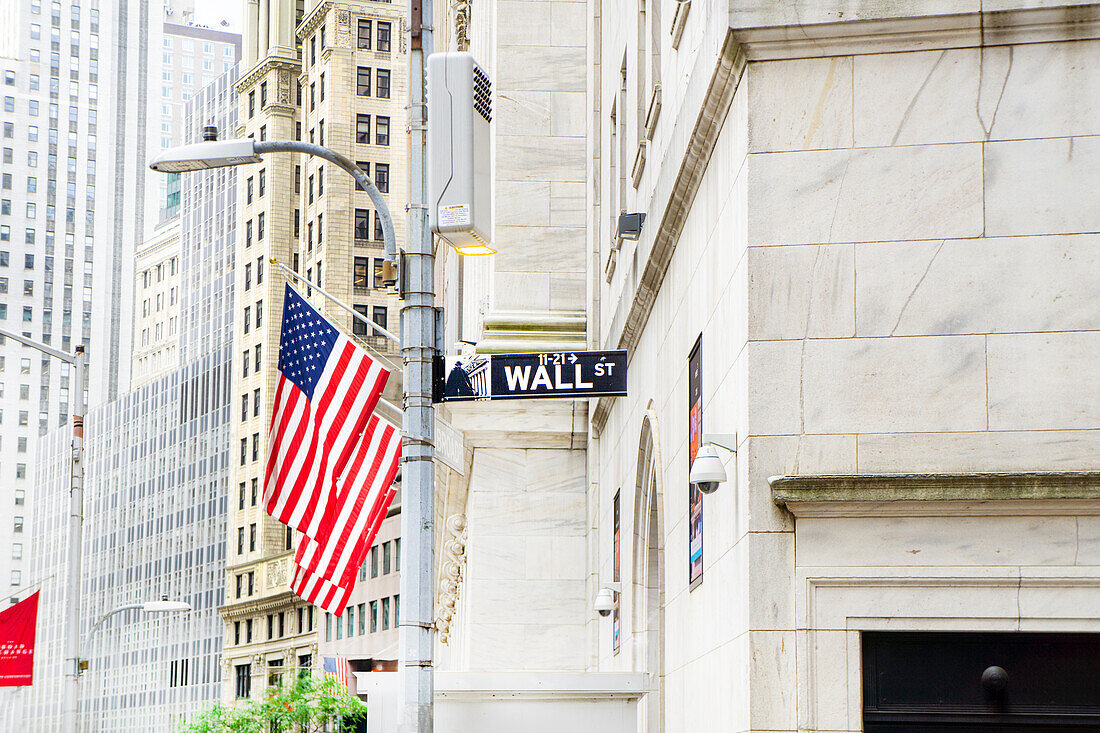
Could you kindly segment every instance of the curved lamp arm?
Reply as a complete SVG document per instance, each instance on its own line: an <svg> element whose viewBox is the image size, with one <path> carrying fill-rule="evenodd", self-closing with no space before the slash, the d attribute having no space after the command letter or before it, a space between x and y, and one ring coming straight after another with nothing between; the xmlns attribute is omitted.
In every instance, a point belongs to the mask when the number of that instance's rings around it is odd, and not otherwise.
<svg viewBox="0 0 1100 733"><path fill-rule="evenodd" d="M366 192L374 204L381 219L386 260L393 263L396 259L397 249L392 218L387 203L373 182L352 160L341 154L320 145L299 141L260 141L253 143L254 153L259 154L270 152L287 152L302 153L324 159L336 165L351 175Z"/></svg>

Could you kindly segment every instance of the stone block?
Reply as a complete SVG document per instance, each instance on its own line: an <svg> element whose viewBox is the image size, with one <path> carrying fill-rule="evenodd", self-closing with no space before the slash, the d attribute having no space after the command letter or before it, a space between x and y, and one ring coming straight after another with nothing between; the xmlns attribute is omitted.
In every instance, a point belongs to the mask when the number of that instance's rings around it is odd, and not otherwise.
<svg viewBox="0 0 1100 733"><path fill-rule="evenodd" d="M748 224L749 244L760 245L938 239L980 236L982 232L982 152L980 144L958 144L846 150L750 154L748 164L750 205Z"/></svg>
<svg viewBox="0 0 1100 733"><path fill-rule="evenodd" d="M555 226L504 226L498 224L494 229L494 246L498 252L494 259L494 268L498 273L511 272L546 273L551 272L584 272L584 229Z"/></svg>
<svg viewBox="0 0 1100 733"><path fill-rule="evenodd" d="M1100 186L1100 137L1082 137L994 142L985 144L985 206L986 236L1001 236L1093 232L1100 231L1100 207L1095 206L1094 193Z"/></svg>
<svg viewBox="0 0 1100 733"><path fill-rule="evenodd" d="M1090 430L1066 431L1030 431L920 434L871 434L858 436L858 473L885 473L901 471L927 472L1016 471L1052 470L1100 470L1100 431Z"/></svg>
<svg viewBox="0 0 1100 733"><path fill-rule="evenodd" d="M986 139L986 129L993 124L1001 82L1008 69L1009 50L1005 48L966 48L904 53L859 55L854 58L854 137L856 146L862 147L980 141Z"/></svg>
<svg viewBox="0 0 1100 733"><path fill-rule="evenodd" d="M496 226L547 226L560 223L551 218L551 204L550 183L543 181L510 181L498 185L494 205L494 218Z"/></svg>
<svg viewBox="0 0 1100 733"><path fill-rule="evenodd" d="M797 527L798 559L799 565L861 567L872 563L877 566L968 566L1073 565L1076 548L1076 523L1073 517L1024 516L1020 517L896 517L880 518L834 517L825 519L801 518ZM873 562L868 555L868 548L874 548Z"/></svg>
<svg viewBox="0 0 1100 733"><path fill-rule="evenodd" d="M775 247L751 247L748 252L748 314L749 340L852 337L855 332L855 275L852 245L806 245Z"/></svg>
<svg viewBox="0 0 1100 733"><path fill-rule="evenodd" d="M900 243L856 244L856 318L859 336L984 333L1100 329L1100 316L1095 307L1094 294L1100 290L1100 238L1094 235L1059 235L1040 237L992 238Z"/></svg>
<svg viewBox="0 0 1100 733"><path fill-rule="evenodd" d="M544 273L535 274L519 272L500 272L494 274L493 302L497 309L507 311L544 311L550 308L549 287L549 275Z"/></svg>
<svg viewBox="0 0 1100 733"><path fill-rule="evenodd" d="M1095 378L1096 366L1100 361L1100 332L1068 332L1066 333L994 335L988 337L988 374L989 428L993 430L1096 429L1100 424L1100 381Z"/></svg>
<svg viewBox="0 0 1100 733"><path fill-rule="evenodd" d="M806 343L803 368L794 367L803 378L804 433L923 432L981 430L986 428L986 397L984 336L954 336L945 337L832 340L811 340ZM796 379L793 389L797 395L799 385Z"/></svg>
<svg viewBox="0 0 1100 733"><path fill-rule="evenodd" d="M555 4L544 0L500 0L495 7L496 22L493 26L496 30L496 41L499 46L548 46L551 38L551 7Z"/></svg>
<svg viewBox="0 0 1100 733"><path fill-rule="evenodd" d="M753 63L748 70L748 151L755 152L848 148L852 146L852 57L830 57L815 59L802 59Z"/></svg>

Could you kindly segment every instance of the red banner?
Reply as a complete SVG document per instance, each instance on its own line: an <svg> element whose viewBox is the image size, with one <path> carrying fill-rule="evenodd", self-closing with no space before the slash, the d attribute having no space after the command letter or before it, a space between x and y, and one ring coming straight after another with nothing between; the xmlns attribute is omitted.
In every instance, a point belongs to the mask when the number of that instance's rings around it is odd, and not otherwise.
<svg viewBox="0 0 1100 733"><path fill-rule="evenodd" d="M32 684L33 661L39 593L36 592L25 600L0 612L0 687L28 686Z"/></svg>

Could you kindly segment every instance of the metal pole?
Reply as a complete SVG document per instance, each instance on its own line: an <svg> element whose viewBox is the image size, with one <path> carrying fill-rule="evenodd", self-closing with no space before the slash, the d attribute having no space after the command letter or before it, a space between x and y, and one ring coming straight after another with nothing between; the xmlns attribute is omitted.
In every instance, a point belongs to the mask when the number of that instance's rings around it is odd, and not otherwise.
<svg viewBox="0 0 1100 733"><path fill-rule="evenodd" d="M83 344L75 347L74 372L74 392L72 422L72 460L67 575L65 658L65 682L63 692L63 733L76 733L78 726L80 642L80 607L81 585L82 529L84 398L84 376L86 356Z"/></svg>
<svg viewBox="0 0 1100 733"><path fill-rule="evenodd" d="M432 0L408 0L410 26L409 95L410 168L409 173L409 225L405 258L406 292L401 321L403 345L405 398L403 456L402 538L406 553L406 570L401 573L400 670L403 677L403 702L400 729L401 733L432 733L434 727L433 712L434 571L434 475L433 452L434 416L431 375L435 343L436 315L434 305L434 250L427 214L425 72L425 58L433 49L431 25L433 21Z"/></svg>

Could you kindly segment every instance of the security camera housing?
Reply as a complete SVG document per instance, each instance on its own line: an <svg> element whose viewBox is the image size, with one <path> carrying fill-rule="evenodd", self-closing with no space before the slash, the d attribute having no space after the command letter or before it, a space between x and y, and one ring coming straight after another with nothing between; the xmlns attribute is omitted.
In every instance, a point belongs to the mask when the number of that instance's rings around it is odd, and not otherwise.
<svg viewBox="0 0 1100 733"><path fill-rule="evenodd" d="M610 615L614 607L614 597L612 591L607 588L603 588L598 591L595 601L594 608L601 617L606 617Z"/></svg>
<svg viewBox="0 0 1100 733"><path fill-rule="evenodd" d="M698 487L700 491L706 494L712 493L717 489L719 484L725 482L727 478L724 466L715 449L712 445L704 444L697 453L689 473L689 482Z"/></svg>

